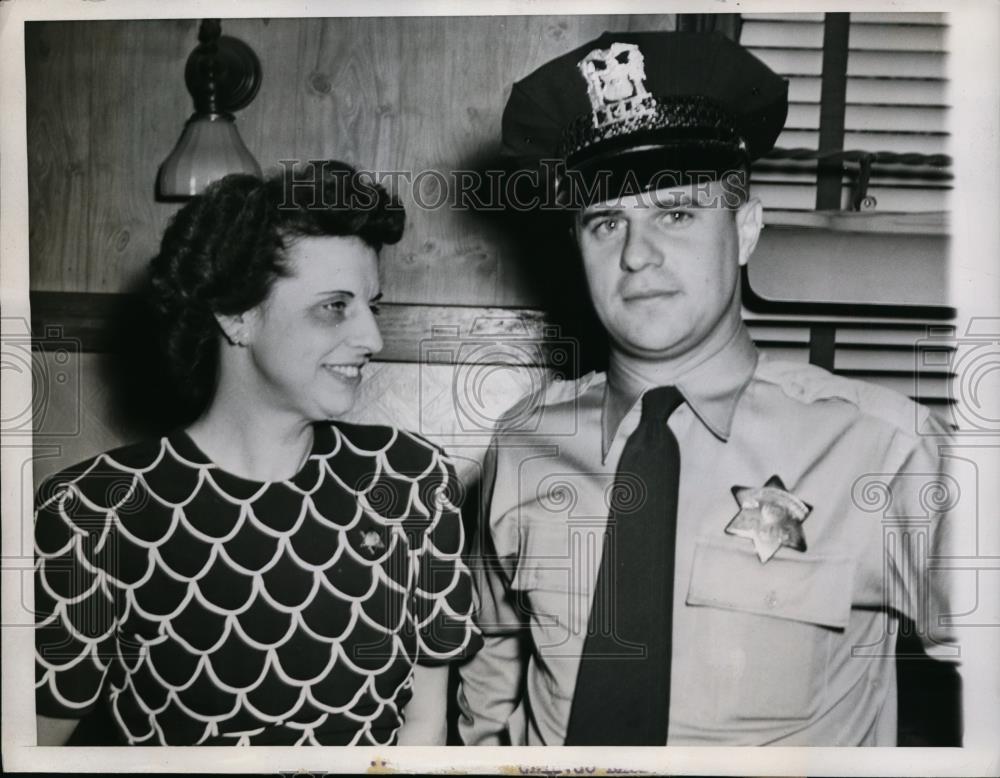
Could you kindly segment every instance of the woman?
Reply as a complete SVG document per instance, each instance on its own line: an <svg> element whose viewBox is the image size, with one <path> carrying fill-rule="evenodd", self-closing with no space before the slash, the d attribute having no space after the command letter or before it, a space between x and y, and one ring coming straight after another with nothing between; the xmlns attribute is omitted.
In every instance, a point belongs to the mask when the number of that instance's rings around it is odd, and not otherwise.
<svg viewBox="0 0 1000 778"><path fill-rule="evenodd" d="M412 744L444 742L447 662L475 648L469 573L460 560L463 529L449 494L455 475L441 450L405 431L332 422L353 406L366 363L383 347L376 319L379 290L377 251L401 237L405 214L382 188L364 183L342 163L327 162L265 181L246 175L228 176L185 206L169 224L152 267L153 296L164 325L167 358L181 388L199 413L191 424L164 437L102 454L55 476L39 490L36 514L37 705L39 745L64 743L80 718L99 705L108 705L123 743L149 745L267 744Z"/></svg>

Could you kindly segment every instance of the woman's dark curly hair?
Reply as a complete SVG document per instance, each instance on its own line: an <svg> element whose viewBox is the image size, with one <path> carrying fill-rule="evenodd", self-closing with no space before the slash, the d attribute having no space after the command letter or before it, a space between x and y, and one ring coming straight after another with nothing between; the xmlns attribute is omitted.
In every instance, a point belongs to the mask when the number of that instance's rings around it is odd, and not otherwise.
<svg viewBox="0 0 1000 778"><path fill-rule="evenodd" d="M215 389L221 333L215 314L236 315L263 303L276 279L289 274L285 250L299 236L356 236L376 250L400 240L406 218L402 206L381 187L342 162L327 160L309 162L265 179L243 174L230 175L214 183L175 214L164 233L158 255L150 263L150 283L167 363L187 411L198 413L208 404Z"/></svg>

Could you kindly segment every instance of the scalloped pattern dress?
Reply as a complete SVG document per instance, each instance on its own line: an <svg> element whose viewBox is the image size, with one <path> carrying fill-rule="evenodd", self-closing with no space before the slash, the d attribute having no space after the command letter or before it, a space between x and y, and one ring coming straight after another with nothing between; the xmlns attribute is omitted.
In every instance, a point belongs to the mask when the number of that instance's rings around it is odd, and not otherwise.
<svg viewBox="0 0 1000 778"><path fill-rule="evenodd" d="M461 560L463 537L453 469L441 449L396 428L317 424L312 451L300 471L286 482L255 482L229 474L211 462L184 432L102 454L46 480L35 501L36 702L39 715L80 718L101 703L109 705L123 743L142 745L332 745L393 743L412 692L413 664L440 664L474 652L482 640L472 620L471 576Z"/></svg>

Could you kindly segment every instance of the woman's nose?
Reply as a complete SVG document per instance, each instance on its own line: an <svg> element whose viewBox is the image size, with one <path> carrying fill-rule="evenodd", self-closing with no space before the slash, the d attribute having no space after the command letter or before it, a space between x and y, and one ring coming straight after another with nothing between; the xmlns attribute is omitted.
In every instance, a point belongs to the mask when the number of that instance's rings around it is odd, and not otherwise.
<svg viewBox="0 0 1000 778"><path fill-rule="evenodd" d="M381 351L384 345L377 318L371 309L366 309L359 317L357 328L353 339L353 344L371 354L375 354Z"/></svg>

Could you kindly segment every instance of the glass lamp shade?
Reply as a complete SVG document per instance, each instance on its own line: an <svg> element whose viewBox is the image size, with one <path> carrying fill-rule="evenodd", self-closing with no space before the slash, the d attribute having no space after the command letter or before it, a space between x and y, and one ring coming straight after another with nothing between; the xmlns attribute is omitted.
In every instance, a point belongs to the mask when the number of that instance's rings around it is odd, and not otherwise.
<svg viewBox="0 0 1000 778"><path fill-rule="evenodd" d="M236 128L234 118L227 114L195 114L189 119L177 144L160 169L158 188L160 196L168 198L192 197L202 192L208 184L232 173L245 173L261 176L261 169L243 142Z"/></svg>

